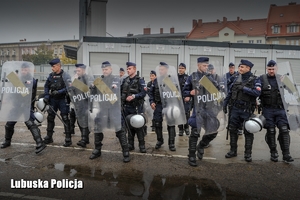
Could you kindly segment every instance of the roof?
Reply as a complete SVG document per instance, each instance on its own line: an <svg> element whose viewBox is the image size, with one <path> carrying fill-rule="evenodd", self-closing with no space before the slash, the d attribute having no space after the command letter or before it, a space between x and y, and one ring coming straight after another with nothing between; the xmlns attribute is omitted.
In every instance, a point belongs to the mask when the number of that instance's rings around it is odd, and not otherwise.
<svg viewBox="0 0 300 200"><path fill-rule="evenodd" d="M265 35L266 25L267 19L252 19L248 20L238 19L234 21L228 21L225 17L223 21L222 21L203 23L198 21L198 22L193 28L189 34L188 33L187 39L198 39L210 37L218 37L221 30L227 27L234 31L236 36L237 35L259 36L261 36Z"/></svg>
<svg viewBox="0 0 300 200"><path fill-rule="evenodd" d="M67 46L69 45L64 45L64 49L66 57L69 58L76 60L77 60L77 47Z"/></svg>
<svg viewBox="0 0 300 200"><path fill-rule="evenodd" d="M268 19L267 23L285 23L300 22L300 4L291 4L282 6L271 5L269 10Z"/></svg>
<svg viewBox="0 0 300 200"><path fill-rule="evenodd" d="M139 34L131 36L127 36L127 37L134 38L178 38L182 39L186 38L186 36L190 33L188 32L181 32L177 33L165 33L159 34L161 33L153 34Z"/></svg>

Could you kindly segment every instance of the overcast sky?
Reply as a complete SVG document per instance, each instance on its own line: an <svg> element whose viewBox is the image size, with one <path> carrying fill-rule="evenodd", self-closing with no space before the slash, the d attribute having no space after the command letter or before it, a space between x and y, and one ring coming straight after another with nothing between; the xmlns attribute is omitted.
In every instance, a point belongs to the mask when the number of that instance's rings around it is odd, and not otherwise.
<svg viewBox="0 0 300 200"><path fill-rule="evenodd" d="M292 0L108 0L107 7L107 32L114 37L120 37L125 36L129 33L138 34L143 34L143 28L150 27L152 33L159 33L159 29L163 28L165 33L169 32L171 27L175 27L175 32L189 32L192 28L192 19L201 19L205 22L215 21L218 19L222 20L224 16L229 20L235 20L238 16L243 19L251 19L266 18L269 10L270 4L282 5L286 5ZM21 39L25 38L29 41L58 40L79 39L79 0L0 0L0 43L17 42ZM293 0L293 1L300 5L300 0Z"/></svg>

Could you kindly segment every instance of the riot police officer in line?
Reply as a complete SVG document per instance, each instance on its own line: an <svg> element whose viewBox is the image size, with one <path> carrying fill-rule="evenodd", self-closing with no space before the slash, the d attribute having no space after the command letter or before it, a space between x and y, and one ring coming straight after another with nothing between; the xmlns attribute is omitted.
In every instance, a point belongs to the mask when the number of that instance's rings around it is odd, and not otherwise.
<svg viewBox="0 0 300 200"><path fill-rule="evenodd" d="M229 89L228 95L226 97L224 101L223 109L224 113L227 113L227 106L229 107L231 114L229 120L230 142L231 147L229 152L224 156L227 158L237 157L237 147L238 133L238 129L244 121L248 120L253 113L255 109L256 105L256 99L261 93L261 83L260 79L253 74L251 70L254 65L253 63L247 60L242 59L240 62L238 69L239 69L239 76L234 79L232 84ZM244 157L247 162L252 162L252 148L254 137L253 133L249 133L245 128L244 130L245 142L245 146Z"/></svg>
<svg viewBox="0 0 300 200"><path fill-rule="evenodd" d="M284 162L293 162L294 160L290 155L289 148L290 144L289 125L288 121L284 107L284 103L281 96L276 78L276 76L282 76L277 73L278 68L275 60L270 60L267 64L267 74L260 75L261 84L262 82L262 89L260 99L261 99L262 113L266 119L266 123L264 128L267 130L265 138L270 150L271 155L270 159L275 162L279 161L278 160L278 153L276 147L276 138L275 140L276 132L276 126L279 130L279 134L278 137L279 143L282 151L283 157Z"/></svg>
<svg viewBox="0 0 300 200"><path fill-rule="evenodd" d="M197 152L197 157L201 160L203 157L204 152L204 148L208 146L208 144L218 135L219 122L212 110L212 106L207 106L207 103L197 101L197 98L195 98L195 103L192 114L188 121L189 124L192 128L191 133L189 137L189 150L188 161L189 165L193 166L197 166L196 159L196 150ZM201 86L197 90L196 85L202 77L206 76L213 85L219 90L219 86L217 82L213 80L211 74L207 73L208 69L208 65L209 59L208 57L200 57L197 60L198 66L197 72L193 72L188 78L183 89L183 95L187 101L195 95L199 95L206 94L207 90ZM200 136L200 131L198 131L198 127L200 130L202 127L205 131L211 134L204 134L201 140L197 146L198 139ZM195 119L198 117L195 113L200 113L200 119ZM201 104L197 107L196 104ZM200 126L199 128L197 124Z"/></svg>
<svg viewBox="0 0 300 200"><path fill-rule="evenodd" d="M123 116L124 120L123 122L123 126L126 126L128 131L128 142L129 150L135 150L134 143L134 138L136 134L138 139L139 144L139 148L141 153L146 153L145 142L144 138L145 136L144 131L144 127L138 128L131 127L130 124L125 121L127 116L133 114L139 114L143 112L144 97L146 96L146 92L144 89L146 86L144 79L138 76L137 73L136 64L132 62L126 62L127 68L127 72L128 76L123 80L121 87L121 96Z"/></svg>
<svg viewBox="0 0 300 200"><path fill-rule="evenodd" d="M61 67L60 59L54 59L49 62L52 68L52 73L50 73L45 83L44 88L44 102L53 108L48 110L47 123L47 135L44 139L45 144L53 143L53 136L55 124L55 119L58 109L60 112L61 118L64 123L65 137L65 142L63 146L67 147L72 144L71 137L70 123L69 114L69 105L66 87L64 79L70 79L70 77L65 77L69 75L65 73Z"/></svg>
<svg viewBox="0 0 300 200"><path fill-rule="evenodd" d="M227 95L230 86L235 78L239 74L238 71L235 71L235 64L231 62L229 64L229 71L225 74L224 78L225 88L225 92ZM238 131L238 135L243 135L243 130L242 130L243 125L242 124Z"/></svg>
<svg viewBox="0 0 300 200"><path fill-rule="evenodd" d="M180 63L179 65L178 72L178 78L180 86L181 91L182 93L183 88L188 77L189 76L185 73L186 69L186 65L184 63ZM191 100L187 101L184 100L184 96L183 98L183 102L185 110L185 111L186 118L187 122L190 116L191 104ZM184 130L187 136L188 135L190 134L189 127L188 123L187 123L183 125L178 125L179 131L179 136L183 136Z"/></svg>
<svg viewBox="0 0 300 200"><path fill-rule="evenodd" d="M108 61L106 61L101 64L102 73L101 77L95 79L94 84L91 88L91 93L90 97L91 101L93 107L90 108L91 112L97 116L94 119L94 140L95 148L91 154L90 159L95 159L101 155L102 142L104 137L103 130L114 129L116 136L119 140L123 153L123 162L127 163L130 161L130 157L128 144L125 129L122 128L121 118L121 114L120 81L120 77L116 74L114 74L115 70L113 65ZM94 111L94 107L98 107L98 111ZM96 97L100 96L101 98Z"/></svg>
<svg viewBox="0 0 300 200"><path fill-rule="evenodd" d="M35 152L36 154L41 152L46 146L43 141L41 137L40 128L39 130L38 126L35 121L38 120L34 114L34 105L36 96L37 88L37 81L32 75L30 72L30 66L28 62L24 62L21 66L21 73L20 71L21 76L20 78L23 84L24 83L25 83L25 87L28 86L32 86L32 90L28 91L32 93L31 102L30 116L29 120L26 121L25 124L32 134L34 140L35 140L36 144L36 148ZM11 140L14 133L14 127L17 122L15 121L8 121L5 126L5 141L2 143L1 148L5 148L10 146L11 144ZM18 106L17 108L13 108L11 112L18 112L16 111L20 109ZM21 99L18 97L12 99L12 101L18 101ZM17 94L15 95L19 95L21 94Z"/></svg>
<svg viewBox="0 0 300 200"><path fill-rule="evenodd" d="M152 83L153 85L155 78L156 80L156 72L153 70L151 70L150 73L150 80L147 84L147 90L146 90L148 95L148 97L151 89ZM155 120L153 117L152 122L152 126L151 124L152 131L155 131Z"/></svg>
<svg viewBox="0 0 300 200"><path fill-rule="evenodd" d="M71 134L75 134L75 124L77 117L77 115L79 114L84 124L88 125L88 112L87 114L88 106L88 98L85 99L79 102L76 102L75 108L71 108L70 111L70 126ZM78 63L79 64L75 64L77 80L81 81L83 83L88 86L89 84L89 78L86 73L85 71L86 69L86 65ZM79 146L86 148L86 144L89 144L89 136L90 132L88 126L84 127L81 126L78 120L77 119L77 124L81 133L81 140L76 144ZM72 89L75 94L80 94L83 92L78 89L73 87ZM77 110L78 113L75 112L75 109L78 109ZM76 106L80 106L80 108L76 108L76 107Z"/></svg>

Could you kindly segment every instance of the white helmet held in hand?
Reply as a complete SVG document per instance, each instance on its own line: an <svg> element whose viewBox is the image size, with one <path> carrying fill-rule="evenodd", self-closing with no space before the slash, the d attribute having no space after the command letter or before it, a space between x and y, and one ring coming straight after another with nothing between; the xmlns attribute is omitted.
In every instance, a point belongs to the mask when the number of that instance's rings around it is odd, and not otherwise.
<svg viewBox="0 0 300 200"><path fill-rule="evenodd" d="M37 107L39 110L43 112L48 110L49 108L49 106L45 104L44 100L42 99L44 98L40 98L37 103Z"/></svg>

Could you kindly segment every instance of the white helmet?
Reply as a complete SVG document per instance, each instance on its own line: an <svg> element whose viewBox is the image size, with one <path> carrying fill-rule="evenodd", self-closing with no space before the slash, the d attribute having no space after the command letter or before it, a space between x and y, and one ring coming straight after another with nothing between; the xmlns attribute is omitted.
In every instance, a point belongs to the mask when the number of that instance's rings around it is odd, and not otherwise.
<svg viewBox="0 0 300 200"><path fill-rule="evenodd" d="M260 117L254 116L250 118L250 119L245 122L245 129L250 133L256 133L262 130L262 129L266 123L266 120L263 115L258 116Z"/></svg>
<svg viewBox="0 0 300 200"><path fill-rule="evenodd" d="M44 120L44 115L42 113L38 112L34 112L34 116L35 118L34 122L36 125L40 125Z"/></svg>
<svg viewBox="0 0 300 200"><path fill-rule="evenodd" d="M45 98L40 98L37 103L37 107L39 110L43 112L48 110L49 108L49 106L45 104L46 103L42 100Z"/></svg>
<svg viewBox="0 0 300 200"><path fill-rule="evenodd" d="M128 115L126 118L127 121L131 127L135 128L139 128L143 127L146 123L146 118L141 114L130 114L132 115Z"/></svg>
<svg viewBox="0 0 300 200"><path fill-rule="evenodd" d="M171 118L175 118L173 119L179 118L181 113L179 108L176 106L172 107L169 107L167 111L167 116Z"/></svg>
<svg viewBox="0 0 300 200"><path fill-rule="evenodd" d="M90 114L91 119L94 120L99 112L100 112L100 109L98 108L92 108L92 112Z"/></svg>

